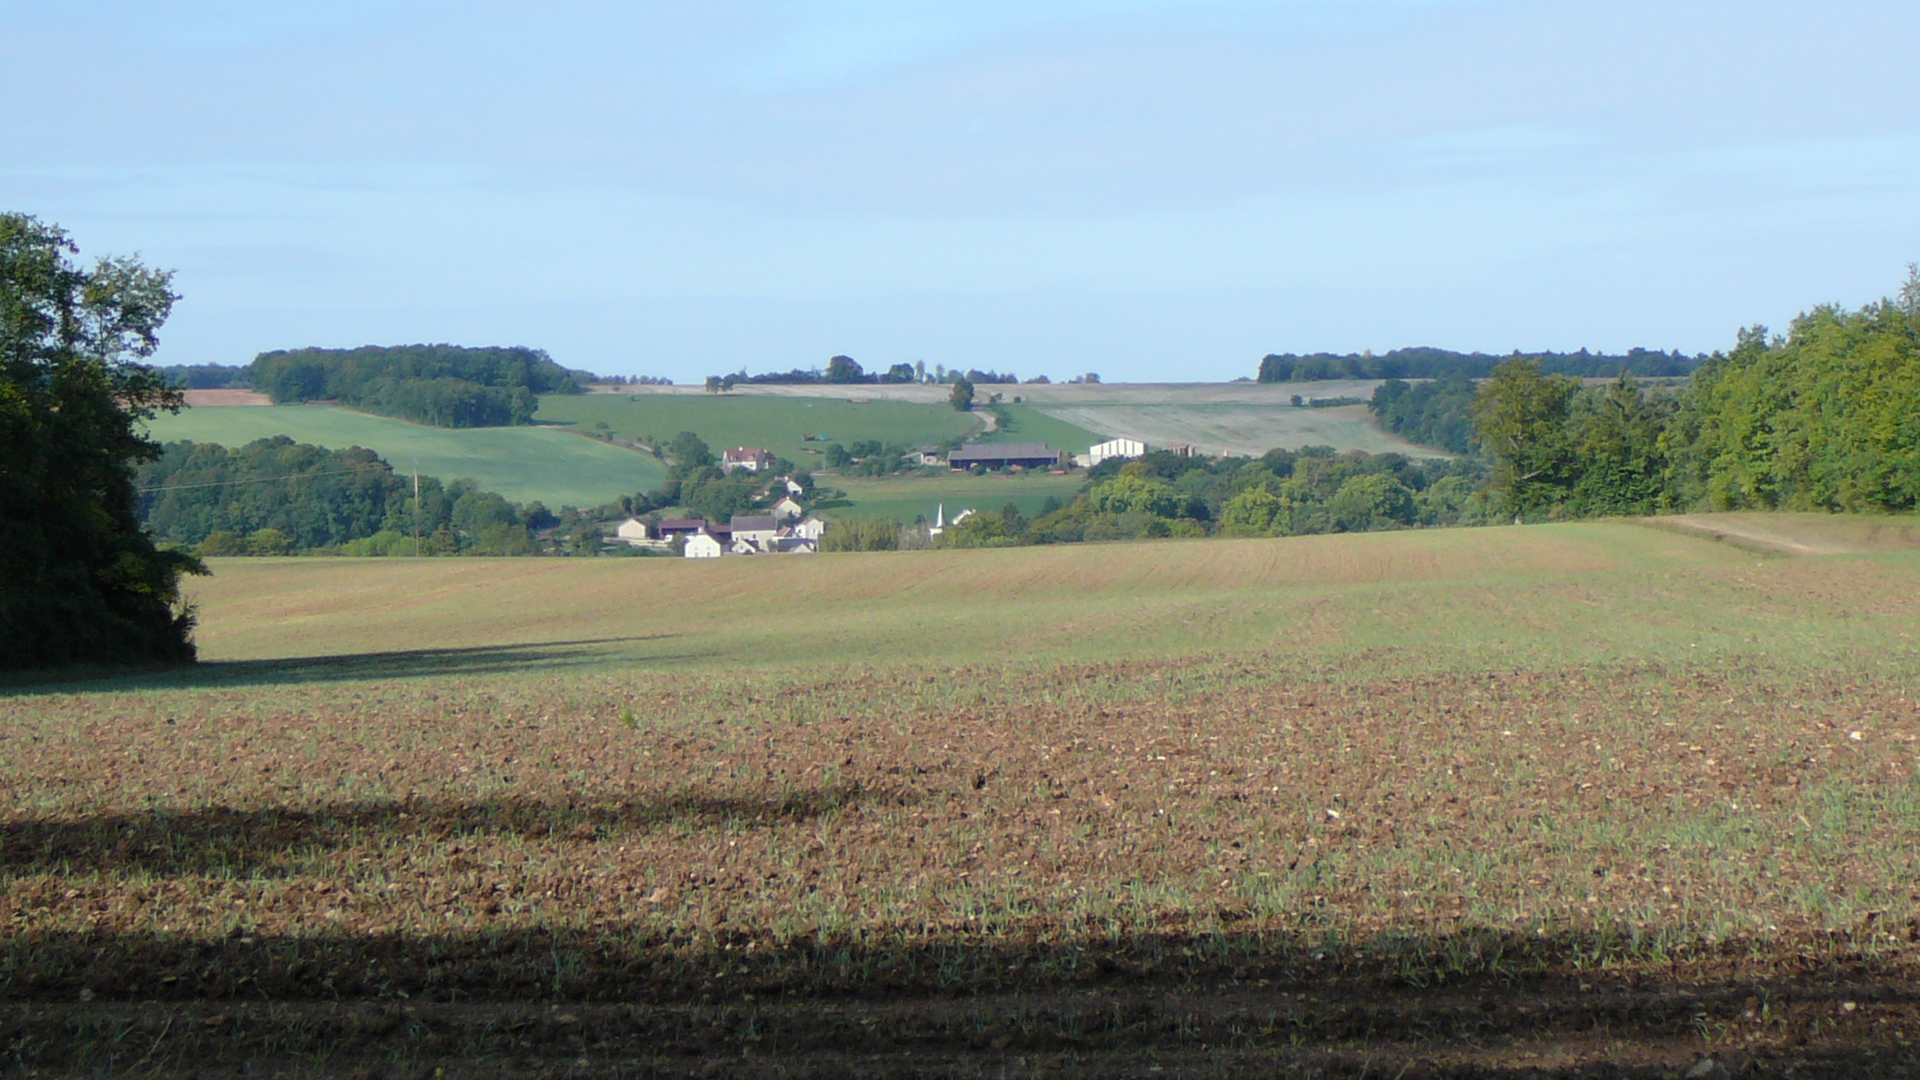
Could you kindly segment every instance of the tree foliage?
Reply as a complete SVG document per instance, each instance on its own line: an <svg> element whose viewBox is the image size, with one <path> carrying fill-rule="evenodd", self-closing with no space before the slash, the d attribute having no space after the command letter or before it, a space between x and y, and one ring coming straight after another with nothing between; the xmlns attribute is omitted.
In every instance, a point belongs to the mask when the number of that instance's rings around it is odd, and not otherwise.
<svg viewBox="0 0 1920 1080"><path fill-rule="evenodd" d="M1533 361L1543 373L1569 375L1580 378L1610 378L1626 375L1645 377L1686 376L1705 358L1633 348L1623 355L1595 354L1583 349L1573 353L1541 352L1500 356L1478 353L1463 353L1428 347L1399 349L1383 354L1268 354L1258 368L1259 383L1326 381L1324 380L1486 378L1500 365L1515 359Z"/></svg>
<svg viewBox="0 0 1920 1080"><path fill-rule="evenodd" d="M444 427L504 426L530 423L537 409L537 394L578 392L588 373L567 371L539 350L516 347L470 348L441 344L335 350L314 348L260 353L248 372L252 385L280 404L332 400L359 410Z"/></svg>
<svg viewBox="0 0 1920 1080"><path fill-rule="evenodd" d="M157 335L175 301L170 274L149 269L133 258L104 258L87 268L70 258L78 251L62 230L22 214L0 214L0 505L6 507L0 530L0 666L23 668L79 662L181 662L193 660L192 612L180 602L179 577L204 570L192 557L158 549L136 516L133 467L158 451L139 428L159 410L177 411L182 398L160 373L140 363L157 349Z"/></svg>
<svg viewBox="0 0 1920 1080"><path fill-rule="evenodd" d="M1824 306L1796 319L1785 339L1769 339L1763 327L1743 332L1733 352L1713 359L1697 374L1664 443L1674 460L1670 484L1677 501L1720 509L1748 507L1888 512L1920 507L1920 324L1906 308L1920 308L1920 284L1911 277L1900 298L1871 305L1857 312Z"/></svg>
<svg viewBox="0 0 1920 1080"><path fill-rule="evenodd" d="M388 463L366 449L331 450L276 436L230 450L217 444L173 442L138 471L141 511L154 535L168 542L196 547L203 555L281 554L322 551L362 555L412 554L414 533L432 540L420 546L426 553L512 555L535 553L532 530L546 524L543 507L521 507L465 478L445 483L433 476L422 476L417 504L412 477L397 474Z"/></svg>

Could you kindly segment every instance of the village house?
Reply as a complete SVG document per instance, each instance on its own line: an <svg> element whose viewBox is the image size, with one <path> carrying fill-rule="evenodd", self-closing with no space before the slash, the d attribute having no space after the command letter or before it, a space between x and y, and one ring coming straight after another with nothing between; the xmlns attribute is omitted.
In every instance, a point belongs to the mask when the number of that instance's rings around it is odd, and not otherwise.
<svg viewBox="0 0 1920 1080"><path fill-rule="evenodd" d="M737 447L724 451L721 469L728 472L738 469L744 469L750 472L759 473L771 468L772 456L763 448Z"/></svg>
<svg viewBox="0 0 1920 1080"><path fill-rule="evenodd" d="M785 521L800 518L804 513L804 506L790 495L780 498L770 509L771 514L777 519Z"/></svg>
<svg viewBox="0 0 1920 1080"><path fill-rule="evenodd" d="M753 546L748 551L771 551L771 543L779 533L779 524L773 515L735 515L731 520L730 529L733 549L738 553L749 553L740 551L739 545L743 541Z"/></svg>
<svg viewBox="0 0 1920 1080"><path fill-rule="evenodd" d="M616 528L616 539L633 546L642 546L654 540L651 530L645 521L634 517L629 517Z"/></svg>
<svg viewBox="0 0 1920 1080"><path fill-rule="evenodd" d="M691 559L710 558L720 558L725 550L718 538L706 533L699 533L688 537L683 551L684 557Z"/></svg>
<svg viewBox="0 0 1920 1080"><path fill-rule="evenodd" d="M789 529L792 536L817 543L826 530L826 522L814 515L808 515Z"/></svg>

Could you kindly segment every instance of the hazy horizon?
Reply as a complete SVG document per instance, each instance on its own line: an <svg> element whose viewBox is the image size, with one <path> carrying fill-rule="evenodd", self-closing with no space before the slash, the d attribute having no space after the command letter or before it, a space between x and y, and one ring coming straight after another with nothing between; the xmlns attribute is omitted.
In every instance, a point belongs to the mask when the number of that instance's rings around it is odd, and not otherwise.
<svg viewBox="0 0 1920 1080"><path fill-rule="evenodd" d="M1264 353L1435 347L1478 352L1728 348L1741 325L1784 323L1816 303L1860 304L1892 293L1920 249L1920 123L1909 106L1920 97L1920 9L1888 2L1742 4L1437 0L1241 2L840 3L590 6L556 14L524 3L289 4L268 10L227 0L10 10L13 61L0 74L11 101L41 103L0 116L0 206L64 225L87 254L134 254L177 272L182 301L164 336L159 363L245 363L263 349L419 342L533 345L570 367L695 381L709 373L812 367L841 352L875 370L900 361L1134 382L1250 377Z"/></svg>

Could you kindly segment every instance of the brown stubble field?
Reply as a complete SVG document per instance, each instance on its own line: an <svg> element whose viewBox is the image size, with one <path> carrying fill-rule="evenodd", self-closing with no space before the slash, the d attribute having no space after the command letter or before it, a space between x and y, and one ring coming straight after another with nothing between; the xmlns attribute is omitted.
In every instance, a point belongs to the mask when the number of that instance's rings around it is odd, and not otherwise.
<svg viewBox="0 0 1920 1080"><path fill-rule="evenodd" d="M1894 556L1701 564L1713 581L1733 574L1771 595L1740 594L1756 625L1752 648L1697 655L1472 665L1364 643L1342 654L1269 646L1112 661L1043 658L657 669L636 665L139 689L27 688L6 699L0 758L0 1068L28 1074L381 1075L1230 1075L1273 1070L1342 1075L1671 1075L1710 1055L1718 1068L1764 1075L1901 1075L1920 1040L1920 724L1907 561ZM1873 628L1850 657L1800 666L1770 653L1764 625L1788 612ZM1526 608L1540 582L1465 585Z"/></svg>

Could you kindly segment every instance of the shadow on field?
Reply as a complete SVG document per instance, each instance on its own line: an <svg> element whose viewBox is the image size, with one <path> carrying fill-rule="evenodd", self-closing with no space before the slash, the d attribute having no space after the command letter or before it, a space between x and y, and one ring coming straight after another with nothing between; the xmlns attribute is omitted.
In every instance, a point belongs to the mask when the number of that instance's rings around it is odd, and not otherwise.
<svg viewBox="0 0 1920 1080"><path fill-rule="evenodd" d="M1908 1039L1920 1034L1920 996L1910 970L1834 951L1772 953L1778 964L1754 963L1749 941L1670 969L1651 964L1575 971L1566 961L1606 944L1586 937L1479 931L1462 940L1425 939L1404 951L1334 948L1315 936L1272 933L1153 933L1038 943L977 935L808 942L750 950L723 938L674 941L645 920L595 931L514 929L450 936L336 932L187 941L156 934L17 934L0 940L0 1041L24 1067L76 1068L99 1049L83 1032L117 1029L115 1048L131 1059L176 1031L167 1052L204 1064L260 1065L277 1055L343 1062L440 1058L560 1060L585 1068L648 1058L658 1075L688 1075L713 1058L812 1061L801 1073L747 1069L744 1075L906 1075L998 1075L1230 1075L1254 1066L1329 1076L1677 1076L1712 1054L1715 1069L1685 1075L1912 1076ZM1445 975L1445 956L1460 949L1486 960L1478 969Z"/></svg>
<svg viewBox="0 0 1920 1080"><path fill-rule="evenodd" d="M626 651L613 646L672 639L678 634L655 634L551 642L385 651L241 661L210 661L189 665L131 670L125 669L81 668L13 675L0 684L0 697L103 691L280 685L382 679L498 674L532 671L550 672L604 664L621 658ZM690 659L690 655L646 656L647 661Z"/></svg>
<svg viewBox="0 0 1920 1080"><path fill-rule="evenodd" d="M423 800L333 804L314 810L279 808L244 810L216 807L189 810L99 815L76 819L0 820L0 871L11 873L65 873L80 869L115 874L280 876L299 872L304 860L354 845L428 844L459 837L507 836L589 842L666 827L753 828L800 822L872 801L906 804L913 796L855 783L798 791L776 798L689 795L598 804L557 805L509 799L479 802Z"/></svg>

